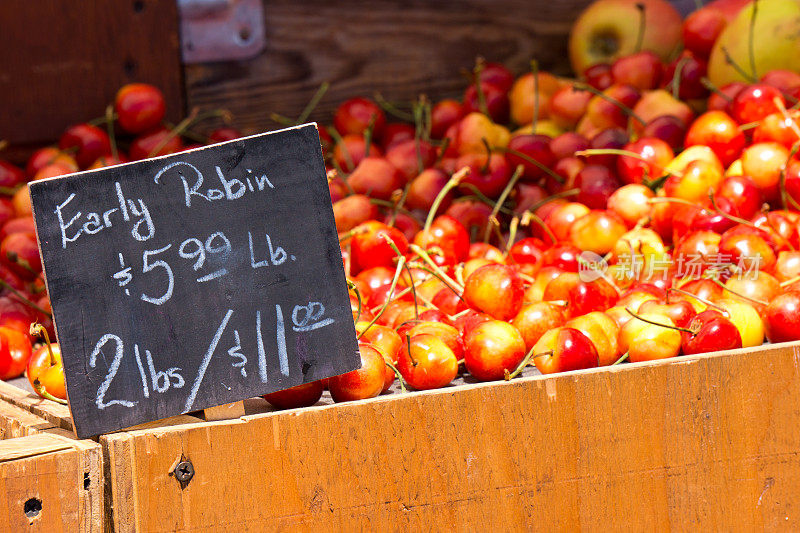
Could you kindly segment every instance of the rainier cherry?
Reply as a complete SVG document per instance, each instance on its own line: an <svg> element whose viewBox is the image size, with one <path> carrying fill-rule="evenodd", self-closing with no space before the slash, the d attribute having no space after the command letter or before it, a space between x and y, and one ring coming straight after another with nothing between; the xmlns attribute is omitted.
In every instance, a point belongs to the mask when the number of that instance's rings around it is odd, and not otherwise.
<svg viewBox="0 0 800 533"><path fill-rule="evenodd" d="M597 350L591 340L578 329L567 327L559 327L547 331L534 346L532 350L535 364L539 371L546 374L591 368L597 367L599 363Z"/></svg>
<svg viewBox="0 0 800 533"><path fill-rule="evenodd" d="M791 290L774 298L767 307L764 318L767 330L766 332L768 340L773 343L800 340L800 290Z"/></svg>
<svg viewBox="0 0 800 533"><path fill-rule="evenodd" d="M475 325L465 336L465 364L468 371L477 379L483 381L489 381L503 379L505 371L512 372L521 362L525 355L525 341L517 330L509 323L497 320L492 320Z"/></svg>
<svg viewBox="0 0 800 533"><path fill-rule="evenodd" d="M412 336L405 341L398 353L398 362L397 367L406 382L412 387L418 390L423 390L439 388L446 386L455 378L458 372L458 363L455 354L445 342L435 335L426 333Z"/></svg>
<svg viewBox="0 0 800 533"><path fill-rule="evenodd" d="M500 320L509 320L517 315L522 305L524 290L523 282L513 267L502 265L485 265L476 270L466 279L463 297L470 307L484 312Z"/></svg>

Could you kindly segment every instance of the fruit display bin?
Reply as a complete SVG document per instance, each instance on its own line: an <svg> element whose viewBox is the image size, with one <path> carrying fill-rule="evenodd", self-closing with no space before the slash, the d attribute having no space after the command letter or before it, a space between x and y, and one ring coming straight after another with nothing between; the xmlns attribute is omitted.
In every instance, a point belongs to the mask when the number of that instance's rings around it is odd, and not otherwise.
<svg viewBox="0 0 800 533"><path fill-rule="evenodd" d="M58 476L59 493L29 494L13 486L14 477L3 476L7 515L0 515L0 529L9 530L24 520L50 532L55 507L48 497L64 503L80 493L83 510L61 530L170 531L216 528L250 530L318 529L419 530L604 530L627 529L800 530L800 508L796 504L800 470L800 342L544 376L529 376L506 382L460 385L427 392L385 395L374 399L342 404L327 401L310 408L271 412L263 399L247 400L245 417L209 422L185 415L86 441L73 441L60 450L36 455L27 445L23 459L4 452L32 434L58 434L61 440L72 424L66 408L40 399L12 384L0 383L0 418L7 448L0 447L3 467L26 473L15 465L23 460L35 463L36 476ZM74 449L87 472L55 473L51 455L72 453ZM39 522L24 515L24 503L34 496L42 500ZM190 462L193 475L183 483L174 472L181 461ZM54 485L42 479L26 491L52 491ZM102 453L102 494L96 482L99 449Z"/></svg>

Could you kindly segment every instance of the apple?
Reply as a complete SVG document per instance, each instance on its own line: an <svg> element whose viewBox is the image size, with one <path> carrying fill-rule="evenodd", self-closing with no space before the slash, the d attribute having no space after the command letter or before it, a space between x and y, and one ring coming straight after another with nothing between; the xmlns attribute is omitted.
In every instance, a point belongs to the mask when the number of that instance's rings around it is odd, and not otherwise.
<svg viewBox="0 0 800 533"><path fill-rule="evenodd" d="M636 52L641 12L637 5L644 6L645 26L641 49L654 52L663 62L680 44L682 19L676 9L666 0L598 0L587 7L580 15L570 31L569 50L570 61L574 72L581 73L587 68L598 63L611 63L616 59Z"/></svg>

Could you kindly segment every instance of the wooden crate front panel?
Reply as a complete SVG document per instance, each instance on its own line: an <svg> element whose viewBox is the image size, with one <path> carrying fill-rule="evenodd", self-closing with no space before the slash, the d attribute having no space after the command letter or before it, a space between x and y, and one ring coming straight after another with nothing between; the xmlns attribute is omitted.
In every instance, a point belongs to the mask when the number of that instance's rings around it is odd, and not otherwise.
<svg viewBox="0 0 800 533"><path fill-rule="evenodd" d="M102 531L103 524L102 483L102 457L99 445L90 441L78 441L62 436L46 433L0 441L0 531L40 531L45 533ZM33 499L38 500L42 508L34 517L26 515L25 503Z"/></svg>
<svg viewBox="0 0 800 533"><path fill-rule="evenodd" d="M277 413L254 415L235 420L114 434L100 438L106 450L112 524L119 531L197 530L210 527L247 530L315 529L356 530L615 529L666 530L800 529L800 346L770 346L749 354L741 352L525 379ZM167 472L182 453L192 461L197 473L184 490Z"/></svg>
<svg viewBox="0 0 800 533"><path fill-rule="evenodd" d="M567 36L572 23L591 0L421 0L412 2L396 0L345 0L339 1L313 0L300 3L290 0L265 0L266 50L257 57L246 61L196 64L184 66L188 107L198 106L203 109L226 108L233 112L236 124L250 133L276 129L277 125L268 118L271 111L297 118L322 82L331 82L330 90L311 118L328 123L336 106L347 98L380 92L389 100L409 102L423 92L432 98L461 95L468 83L462 74L463 69L471 69L476 56L481 55L490 61L500 61L517 73L527 71L531 58L537 58L542 68L567 74Z"/></svg>

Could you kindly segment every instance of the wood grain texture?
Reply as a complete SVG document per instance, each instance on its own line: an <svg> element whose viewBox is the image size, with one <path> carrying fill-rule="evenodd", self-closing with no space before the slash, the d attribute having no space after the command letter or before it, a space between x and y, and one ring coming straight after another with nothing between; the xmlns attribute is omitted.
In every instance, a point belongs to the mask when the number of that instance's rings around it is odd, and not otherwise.
<svg viewBox="0 0 800 533"><path fill-rule="evenodd" d="M117 531L165 531L216 528L246 530L612 530L799 530L800 521L800 344L753 350L515 380L511 382L468 386L324 407L248 416L240 419L102 436L112 509L107 516ZM181 453L193 462L196 474L184 490L167 471Z"/></svg>
<svg viewBox="0 0 800 533"><path fill-rule="evenodd" d="M211 63L185 66L185 76L188 107L227 108L234 113L236 124L249 132L265 131L277 127L269 118L270 111L296 118L323 81L331 81L331 88L311 118L328 123L336 106L347 98L381 92L388 100L411 101L422 92L433 98L461 95L468 83L460 71L472 68L477 54L491 61L500 61L517 73L527 71L531 58L536 58L542 68L563 74L568 72L567 37L571 24L590 0L505 0L501 2L490 0L375 0L310 1L299 4L291 0L265 0L267 49L260 56L248 61Z"/></svg>
<svg viewBox="0 0 800 533"><path fill-rule="evenodd" d="M48 533L56 533L64 531L100 532L103 525L102 484L102 457L99 445L90 441L77 441L67 437L46 433L0 441L0 531L40 531ZM39 500L42 509L34 516L25 515L25 503L32 499Z"/></svg>
<svg viewBox="0 0 800 533"><path fill-rule="evenodd" d="M176 1L147 0L111 2L84 2L78 10L70 0L43 0L35 2L20 0L4 0L0 5L0 19L3 23L0 35L0 80L0 136L15 144L47 142L56 139L67 126L102 115L121 85L134 81L153 83L162 89L168 103L168 116L174 119L182 114L183 94Z"/></svg>
<svg viewBox="0 0 800 533"><path fill-rule="evenodd" d="M0 439L4 440L27 436L54 428L55 426L46 420L24 409L1 400L0 401Z"/></svg>

